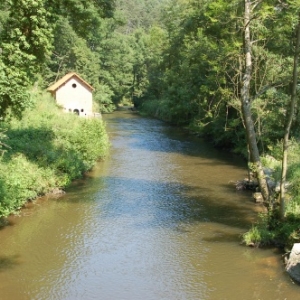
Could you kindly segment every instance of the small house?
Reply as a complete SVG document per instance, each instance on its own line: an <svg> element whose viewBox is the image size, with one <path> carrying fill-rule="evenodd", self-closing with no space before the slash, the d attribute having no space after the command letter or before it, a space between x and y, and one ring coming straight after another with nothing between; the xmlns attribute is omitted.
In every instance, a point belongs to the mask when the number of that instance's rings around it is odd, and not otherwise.
<svg viewBox="0 0 300 300"><path fill-rule="evenodd" d="M47 89L52 95L55 99L58 105L62 106L65 111L75 113L81 116L89 116L93 115L93 98L92 93L94 88L84 80L77 74L74 72L72 72L67 74L52 85Z"/></svg>

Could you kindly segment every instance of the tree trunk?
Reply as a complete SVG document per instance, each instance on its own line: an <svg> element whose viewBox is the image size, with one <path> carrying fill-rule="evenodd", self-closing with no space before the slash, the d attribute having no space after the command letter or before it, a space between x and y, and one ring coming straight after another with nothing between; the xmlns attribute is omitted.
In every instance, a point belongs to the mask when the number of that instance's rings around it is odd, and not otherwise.
<svg viewBox="0 0 300 300"><path fill-rule="evenodd" d="M247 140L248 145L250 154L250 158L257 176L259 185L263 198L265 202L269 202L269 190L267 182L264 173L260 158L257 142L255 129L251 111L250 86L252 74L252 45L250 33L251 14L251 1L247 0L244 0L245 5L244 12L244 37L243 35L244 43L244 62L245 64L243 73L241 93L241 104L244 122L246 130Z"/></svg>
<svg viewBox="0 0 300 300"><path fill-rule="evenodd" d="M291 97L289 105L287 109L287 113L286 120L285 130L283 142L283 146L282 169L281 178L280 191L280 216L282 220L285 215L285 191L286 175L288 166L288 157L289 139L292 122L294 117L297 94L297 85L298 69L297 71L299 57L300 45L300 14L298 17L298 24L296 30L296 42L294 58L293 75L292 80Z"/></svg>

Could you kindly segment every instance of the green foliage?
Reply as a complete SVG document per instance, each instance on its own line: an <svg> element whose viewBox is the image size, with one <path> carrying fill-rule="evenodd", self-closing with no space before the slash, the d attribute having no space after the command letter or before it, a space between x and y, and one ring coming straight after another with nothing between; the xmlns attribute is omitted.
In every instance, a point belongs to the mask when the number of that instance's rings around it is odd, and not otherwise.
<svg viewBox="0 0 300 300"><path fill-rule="evenodd" d="M58 18L63 17L71 26L78 36L85 39L90 43L92 43L96 34L97 37L97 30L103 18L109 18L113 17L115 6L115 0L99 0L95 1L93 0L87 0L83 1L79 0L45 0L45 5L48 9L50 11L52 24L55 24Z"/></svg>
<svg viewBox="0 0 300 300"><path fill-rule="evenodd" d="M161 9L164 3L169 0L140 0L138 1L134 0L117 0L116 3L117 13L121 15L125 23L117 30L125 34L129 34L133 32L137 29L144 29L148 30L153 24L157 24L160 20L160 15Z"/></svg>
<svg viewBox="0 0 300 300"><path fill-rule="evenodd" d="M109 36L102 40L98 49L101 68L101 72L99 74L99 82L111 90L112 98L113 103L117 104L125 97L131 98L132 89L134 80L133 67L135 58L135 54L130 44L134 42L130 36L126 36L116 32L111 32ZM108 31L112 21L110 20L106 20L104 26L104 30Z"/></svg>
<svg viewBox="0 0 300 300"><path fill-rule="evenodd" d="M1 54L0 57L0 119L5 117L10 114L20 117L24 109L32 105L32 100L28 91L28 79L26 75L22 70L10 65L10 66L4 64L1 59ZM19 59L22 57L20 55Z"/></svg>
<svg viewBox="0 0 300 300"><path fill-rule="evenodd" d="M153 39L148 46L150 51L147 56L147 71L148 87L141 98L135 101L139 106L142 101L148 102L149 98L161 101L161 106L170 105L167 119L162 113L163 118L179 124L188 124L196 131L208 137L216 146L231 149L235 152L246 156L246 148L245 135L241 116L240 99L241 75L243 47L241 36L243 5L238 1L181 1L171 0L165 7L163 14L163 25L154 31L149 30L149 39L156 34L156 43ZM290 55L281 55L274 48L274 43L284 37L284 43L291 37L280 31L277 37L270 34L269 28L273 28L273 22L283 23L283 14L273 8L273 2L267 1L257 6L254 12L255 17L251 24L253 42L253 70L251 86L251 92L253 96L252 111L259 148L263 153L267 153L283 135L283 126L285 121L286 105L289 99L289 92L287 88L287 79L291 71L292 62ZM144 109L152 107L145 103ZM159 117L155 109L154 114Z"/></svg>
<svg viewBox="0 0 300 300"><path fill-rule="evenodd" d="M242 240L247 246L254 246L258 247L260 246L264 246L268 245L272 243L272 236L270 231L266 228L262 226L252 226L252 228L247 232L243 235Z"/></svg>
<svg viewBox="0 0 300 300"><path fill-rule="evenodd" d="M298 161L290 164L288 170L287 176L288 188L288 200L286 204L286 213L287 215L292 214L292 215L300 217L300 166L300 162L298 158Z"/></svg>
<svg viewBox="0 0 300 300"><path fill-rule="evenodd" d="M10 1L5 1L4 5L5 9L1 13L1 20L0 40L1 44L0 59L0 118L4 118L9 113L20 117L23 110L31 104L30 98L27 91L34 80L37 71L42 67L49 56L52 48L52 29L46 19L50 16L44 6L44 0L28 0L20 1L12 0Z"/></svg>
<svg viewBox="0 0 300 300"><path fill-rule="evenodd" d="M300 201L300 146L297 140L292 138L289 143L288 160L287 182L288 184L287 189L289 201L288 200L286 211L287 209L287 214L293 213L291 214L299 215ZM271 168L275 171L274 176L279 182L281 174L281 160L282 146L282 142L280 141L271 149L273 156L278 159L269 159L268 163L268 156L262 159L262 163L267 167Z"/></svg>
<svg viewBox="0 0 300 300"><path fill-rule="evenodd" d="M7 43L16 47L23 52L34 57L34 62L38 65L45 61L50 53L52 46L52 29L48 21L49 14L44 5L44 0L25 0L21 1L17 0L11 0L9 3L9 17L6 23L5 30L3 34L3 40L5 44Z"/></svg>
<svg viewBox="0 0 300 300"><path fill-rule="evenodd" d="M77 35L69 23L63 18L59 18L57 21L54 32L55 37L54 40L54 50L51 61L48 65L51 71L47 73L46 72L47 80L51 82L63 77L67 73L71 71L75 71L88 81L92 85L97 84L100 71L98 55L89 48L85 39L82 38Z"/></svg>
<svg viewBox="0 0 300 300"><path fill-rule="evenodd" d="M22 111L30 105L27 91L37 78L44 78L42 85L45 87L70 71L75 71L83 77L94 86L101 86L101 91L107 93L103 96L105 103L101 107L105 104L110 111L113 107L112 100L113 91L107 88L107 83L99 81L99 74L101 73L98 47L104 36L112 29L108 28L106 32L102 32L102 23L105 18L112 18L116 2L104 0L90 1L72 0L21 0L6 0L0 4L0 40L1 44L0 53L0 117L4 117L8 112L20 116Z"/></svg>
<svg viewBox="0 0 300 300"><path fill-rule="evenodd" d="M133 102L141 111L174 124L186 126L212 141L215 146L225 148L247 157L246 137L240 103L242 72L244 67L242 34L243 28L243 6L241 1L209 0L118 0L114 1L100 0L5 0L0 3L0 121L4 121L13 116L21 116L22 112L35 103L29 88L37 79L45 87L70 71L75 71L94 87L94 108L103 112L112 112L121 101ZM281 141L290 97L289 83L291 76L294 46L293 32L299 17L299 0L276 1L260 1L252 12L251 29L252 49L251 108L259 149L263 155L263 164L275 169L274 177L279 178L282 149ZM36 180L42 183L44 171L53 174L53 182L36 193L42 193L53 186L64 186L91 166L102 148L88 143L99 134L106 139L99 121L79 120L70 115L64 117L64 121L53 113L53 108L41 109L39 115L27 109L25 118L21 121L13 120L7 127L8 142L12 149L6 152L1 165L2 171L6 168L27 168L37 175ZM287 217L299 215L300 208L299 157L298 141L300 136L299 113L297 108L291 131L293 140L289 149L288 193L290 200L287 204ZM251 235L246 237L249 243L266 244L280 238L288 240L298 235L297 229L287 223L284 227L272 214L253 227ZM6 195L8 188L7 183L14 187L21 181L26 197L34 197L22 176L14 180L3 175L0 179L0 195ZM1 208L2 214L20 206L17 201L9 207L10 200L3 200ZM269 153L276 159L276 163L266 159ZM276 226L282 226L282 232L274 232ZM15 195L16 200L24 197ZM43 101L37 105L46 105ZM65 123L65 119L72 130Z"/></svg>
<svg viewBox="0 0 300 300"><path fill-rule="evenodd" d="M154 116L163 120L166 121L170 122L171 120L172 115L169 108L170 107L170 103L166 100L166 101L159 100L161 101L155 100L147 100L149 101L144 101L141 108L142 108L142 112L145 112L150 115Z"/></svg>
<svg viewBox="0 0 300 300"><path fill-rule="evenodd" d="M49 168L42 169L28 160L22 153L18 154L15 154L9 161L0 163L0 216L6 216L12 212L20 208L26 201L34 199L38 196L50 191L51 188L55 187L55 176L54 171Z"/></svg>
<svg viewBox="0 0 300 300"><path fill-rule="evenodd" d="M263 213L259 214L259 218L258 222L254 225L252 227L249 231L242 235L242 242L249 246L256 246L256 247L269 245L273 243L275 238L276 238L276 234L269 229L270 221L272 217L270 217L270 214Z"/></svg>
<svg viewBox="0 0 300 300"><path fill-rule="evenodd" d="M291 249L294 243L300 243L300 215L288 214L284 221L280 221L276 211L275 212L266 214L265 213L260 214L258 222L247 232L243 235L242 239L245 244L249 246L254 246L261 247L271 245L275 245L279 247L284 247L286 251Z"/></svg>
<svg viewBox="0 0 300 300"><path fill-rule="evenodd" d="M0 6L0 35L4 34L3 33L3 31L5 27L5 25L9 17L9 11L5 10L2 10Z"/></svg>
<svg viewBox="0 0 300 300"><path fill-rule="evenodd" d="M58 109L49 96L42 95L38 96L39 101L34 109L27 109L23 116L22 120L13 119L8 123L2 123L2 127L6 129L7 138L6 143L12 148L7 150L0 162L0 216L5 216L18 209L27 201L49 192L56 187L64 188L75 178L81 177L82 173L92 168L96 161L105 157L108 149L108 139L103 122L99 119L94 118L90 119L79 118L71 114L65 114Z"/></svg>
<svg viewBox="0 0 300 300"><path fill-rule="evenodd" d="M267 214L261 214L257 223L248 232L243 235L243 240L246 245L258 245L262 246L271 244L286 248L290 250L294 243L300 242L300 178L300 160L299 162L300 149L299 145L295 140L291 140L289 152L289 165L287 177L287 184L286 207L284 221L279 218L278 206L272 211ZM281 170L281 161L269 156L262 157L262 162L265 167L270 168L274 170L273 176L272 176L275 181L280 182ZM273 154L280 156L282 149L282 143L280 142L272 149Z"/></svg>
<svg viewBox="0 0 300 300"><path fill-rule="evenodd" d="M97 106L97 110L96 111L104 112L105 113L109 113L115 110L116 106L112 103L113 94L112 90L107 85L103 84L98 84L94 86L95 90L93 98Z"/></svg>
<svg viewBox="0 0 300 300"><path fill-rule="evenodd" d="M284 241L285 248L289 250L291 250L292 247L294 243L299 243L300 241L300 215L298 210L298 214L295 215L294 213L288 213L285 221L280 223L277 227L278 233L278 239L282 241ZM298 209L299 211L299 207L298 205Z"/></svg>

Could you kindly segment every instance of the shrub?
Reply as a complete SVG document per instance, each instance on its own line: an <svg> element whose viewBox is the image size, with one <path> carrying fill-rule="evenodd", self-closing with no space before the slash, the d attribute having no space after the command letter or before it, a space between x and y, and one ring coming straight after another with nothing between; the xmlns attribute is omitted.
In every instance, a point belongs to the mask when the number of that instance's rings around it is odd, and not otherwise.
<svg viewBox="0 0 300 300"><path fill-rule="evenodd" d="M66 114L60 111L56 106L52 98L46 95L42 95L36 105L34 109L27 110L21 120L13 119L6 123L1 124L7 137L6 143L12 148L7 150L0 161L0 217L6 216L20 208L26 201L34 199L38 196L49 192L56 187L63 188L67 186L72 180L79 177L86 171L92 168L96 161L105 157L108 150L108 137L106 133L105 126L101 119L92 118L88 119L80 118L72 114Z"/></svg>
<svg viewBox="0 0 300 300"><path fill-rule="evenodd" d="M270 229L270 221L272 218L269 214L261 213L259 216L258 222L254 225L252 227L249 231L243 234L242 238L242 242L249 246L256 246L256 247L268 245L272 244L274 241L275 236L273 231L271 230Z"/></svg>

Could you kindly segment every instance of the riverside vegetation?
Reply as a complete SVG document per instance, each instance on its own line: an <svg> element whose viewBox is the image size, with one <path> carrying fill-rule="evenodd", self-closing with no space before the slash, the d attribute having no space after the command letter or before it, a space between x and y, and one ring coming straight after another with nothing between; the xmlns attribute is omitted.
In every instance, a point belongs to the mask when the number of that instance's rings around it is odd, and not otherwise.
<svg viewBox="0 0 300 300"><path fill-rule="evenodd" d="M0 116L10 140L1 139L3 144L14 140L8 135L19 133L15 128L16 120L9 121L10 116L20 117L24 110L28 111L31 101L28 92L35 84L43 89L70 71L74 71L87 80L95 89L94 97L95 103L101 112L112 112L119 103L132 103L142 113L156 117L179 126L183 126L209 140L218 148L234 152L244 157L249 168L257 180L267 211L243 238L245 244L262 246L271 244L290 247L293 242L300 242L300 183L299 78L298 73L300 42L300 0L235 0L231 1L217 0L86 0L2 0L0 6ZM28 146L26 154L17 154L20 146L16 140L3 156L2 161L14 171L17 159L30 164L34 162L39 166L58 165L57 180L68 182L62 174L66 170L75 176L78 170L64 160L64 152L49 151L49 157L43 158L41 142L37 148ZM271 168L273 180L279 183L279 190L270 189L265 172L265 168ZM55 125L45 133L50 136L45 145L52 147L48 142L57 134ZM29 135L43 136L40 130L36 130ZM15 201L1 198L1 205ZM70 140L84 137L70 134ZM40 123L48 122L46 113ZM28 197L34 197L29 188ZM77 155L73 148L70 155ZM15 204L13 210L21 205Z"/></svg>
<svg viewBox="0 0 300 300"><path fill-rule="evenodd" d="M14 118L2 123L2 142L6 142L2 147L2 158L0 162L0 217L5 217L21 208L28 200L32 200L39 196L52 192L56 188L64 188L69 185L72 180L79 177L86 171L92 168L96 161L104 158L107 153L109 145L104 123L101 119L93 118L87 119L78 117L72 114L65 114L57 107L51 97L39 92L36 96L36 106L26 109L21 120Z"/></svg>

